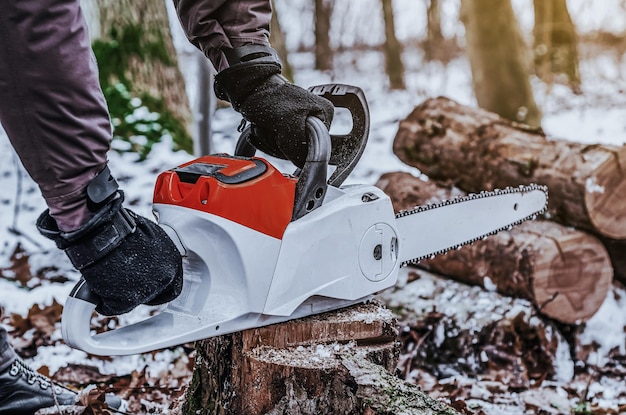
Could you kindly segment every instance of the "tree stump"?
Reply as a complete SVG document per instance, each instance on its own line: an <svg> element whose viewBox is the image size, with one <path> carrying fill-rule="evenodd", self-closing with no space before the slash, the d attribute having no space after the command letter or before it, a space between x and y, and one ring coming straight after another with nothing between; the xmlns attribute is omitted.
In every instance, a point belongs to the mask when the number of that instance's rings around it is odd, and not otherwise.
<svg viewBox="0 0 626 415"><path fill-rule="evenodd" d="M552 220L614 239L626 239L626 148L602 145L587 145L563 140L547 139L541 130L529 128L506 120L493 113L461 105L449 99L441 97L427 100L420 105L401 123L394 142L394 152L402 160L408 164L416 167L431 179L452 183L466 192L471 192L534 183L546 185L549 190L549 201L548 210Z"/></svg>
<svg viewBox="0 0 626 415"><path fill-rule="evenodd" d="M613 271L608 253L601 241L589 234L551 222L537 220L524 222L508 231L502 231L486 239L428 260L421 261L419 266L445 276L467 283L497 290L500 294L530 300L542 314L567 324L581 323L592 317L603 303L612 285ZM461 191L436 185L432 181L426 182L406 173L387 173L376 184L389 195L396 210L408 209L418 205L449 199L463 195Z"/></svg>
<svg viewBox="0 0 626 415"><path fill-rule="evenodd" d="M365 414L369 415L406 413L417 414L457 414L454 410L424 394L419 388L394 376L399 354L399 343L397 339L397 323L392 313L377 302L372 302L314 316L200 341L196 344L197 354L194 376L187 394L187 399L182 412L187 415L206 414Z"/></svg>

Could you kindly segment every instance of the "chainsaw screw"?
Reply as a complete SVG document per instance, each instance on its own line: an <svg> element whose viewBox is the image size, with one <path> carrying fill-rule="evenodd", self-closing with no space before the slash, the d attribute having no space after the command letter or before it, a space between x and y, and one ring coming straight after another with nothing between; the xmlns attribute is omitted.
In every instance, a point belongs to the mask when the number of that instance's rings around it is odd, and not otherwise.
<svg viewBox="0 0 626 415"><path fill-rule="evenodd" d="M201 204L204 205L205 205L209 202L205 199L203 200L201 200Z"/></svg>
<svg viewBox="0 0 626 415"><path fill-rule="evenodd" d="M362 195L362 201L366 203L369 202L379 199L379 197L375 194L371 192L368 192Z"/></svg>

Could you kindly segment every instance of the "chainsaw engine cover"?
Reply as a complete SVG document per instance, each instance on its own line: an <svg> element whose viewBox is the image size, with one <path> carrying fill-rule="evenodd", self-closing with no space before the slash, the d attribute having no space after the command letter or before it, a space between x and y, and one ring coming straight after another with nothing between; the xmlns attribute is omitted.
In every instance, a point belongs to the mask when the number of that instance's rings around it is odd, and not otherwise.
<svg viewBox="0 0 626 415"><path fill-rule="evenodd" d="M200 157L171 170L164 172L157 178L154 194L154 203L176 205L219 216L275 238L281 238L292 217L297 178L284 175L262 158L235 157L224 154Z"/></svg>

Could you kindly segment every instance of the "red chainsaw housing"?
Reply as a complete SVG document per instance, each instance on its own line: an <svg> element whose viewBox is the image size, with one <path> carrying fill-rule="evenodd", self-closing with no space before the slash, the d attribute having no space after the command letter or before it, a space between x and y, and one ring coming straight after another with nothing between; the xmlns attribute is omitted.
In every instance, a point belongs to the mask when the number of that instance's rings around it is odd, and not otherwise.
<svg viewBox="0 0 626 415"><path fill-rule="evenodd" d="M153 203L176 205L216 215L276 238L280 239L292 218L297 178L286 176L265 160L257 157L247 158L224 155L213 155L201 157L160 174L156 180Z"/></svg>

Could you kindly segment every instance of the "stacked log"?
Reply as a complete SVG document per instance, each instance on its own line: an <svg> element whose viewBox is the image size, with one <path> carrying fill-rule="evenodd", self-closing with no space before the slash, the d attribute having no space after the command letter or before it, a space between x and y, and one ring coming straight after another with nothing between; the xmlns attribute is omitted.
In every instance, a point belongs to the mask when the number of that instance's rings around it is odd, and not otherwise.
<svg viewBox="0 0 626 415"><path fill-rule="evenodd" d="M547 219L589 233L602 241L608 249L614 271L614 277L626 282L626 264L622 257L622 248L626 248L626 160L626 146L620 147L596 144L590 145L555 139L548 139L542 131L516 124L484 110L461 105L449 99L442 97L428 100L414 109L408 117L401 122L394 143L394 152L404 162L417 168L431 179L453 185L468 193L533 183L547 185L549 193Z"/></svg>
<svg viewBox="0 0 626 415"><path fill-rule="evenodd" d="M603 302L611 287L613 270L609 256L601 241L587 233L547 221L538 220L526 222L507 231L502 231L486 239L428 260L422 260L418 266L465 283L496 290L504 295L530 300L542 314L567 324L584 322L595 314ZM381 177L377 185L390 196L396 211L408 209L416 206L462 196L462 192L449 186L438 185L431 181L426 182L407 173L388 173Z"/></svg>

